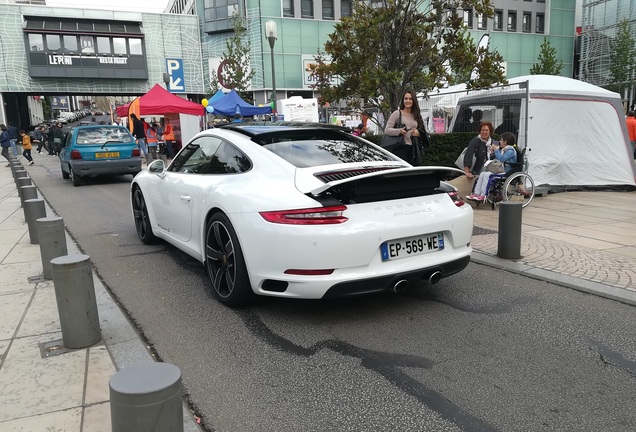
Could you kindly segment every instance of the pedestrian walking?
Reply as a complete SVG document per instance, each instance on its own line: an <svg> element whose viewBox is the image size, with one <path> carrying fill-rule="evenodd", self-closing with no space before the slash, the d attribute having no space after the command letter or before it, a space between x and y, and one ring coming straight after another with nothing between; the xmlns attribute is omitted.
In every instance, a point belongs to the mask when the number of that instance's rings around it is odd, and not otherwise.
<svg viewBox="0 0 636 432"><path fill-rule="evenodd" d="M133 113L130 116L132 120L132 135L136 138L138 147L143 154L145 159L148 160L148 154L146 146L146 137L144 127L144 122L141 120Z"/></svg>
<svg viewBox="0 0 636 432"><path fill-rule="evenodd" d="M8 162L10 161L9 156L9 150L11 146L10 143L9 135L7 130L7 126L3 124L0 124L0 147L2 148L1 155L6 158ZM7 164L6 167L10 167L10 164Z"/></svg>
<svg viewBox="0 0 636 432"><path fill-rule="evenodd" d="M157 153L158 143L157 123L153 123L149 125L149 126L145 133L146 133L149 157L147 163L150 163L150 161L158 159Z"/></svg>
<svg viewBox="0 0 636 432"><path fill-rule="evenodd" d="M41 129L41 127L36 127L33 132L33 135L31 140L32 144L38 145L36 150L38 154L41 154L41 151L44 145L44 140L43 135Z"/></svg>
<svg viewBox="0 0 636 432"><path fill-rule="evenodd" d="M626 119L626 123L632 147L634 160L636 157L636 111L632 110L629 111Z"/></svg>
<svg viewBox="0 0 636 432"><path fill-rule="evenodd" d="M64 138L64 134L62 130L62 123L57 123L56 125L51 127L49 133L50 141L50 145L52 148L52 153L49 155L55 155L59 156L63 143Z"/></svg>
<svg viewBox="0 0 636 432"><path fill-rule="evenodd" d="M175 139L174 134L173 128L171 124L169 119L165 118L164 121L164 125L163 136L165 143L165 152L166 156L170 159L174 157L174 153L173 144Z"/></svg>
<svg viewBox="0 0 636 432"><path fill-rule="evenodd" d="M11 149L16 157L18 156L17 143L18 134L17 129L10 121L8 124L7 130L9 137Z"/></svg>
<svg viewBox="0 0 636 432"><path fill-rule="evenodd" d="M22 138L22 140L23 156L29 161L28 165L33 165L34 163L31 154L32 147L31 140L30 136L27 134L25 130L20 130L19 134Z"/></svg>

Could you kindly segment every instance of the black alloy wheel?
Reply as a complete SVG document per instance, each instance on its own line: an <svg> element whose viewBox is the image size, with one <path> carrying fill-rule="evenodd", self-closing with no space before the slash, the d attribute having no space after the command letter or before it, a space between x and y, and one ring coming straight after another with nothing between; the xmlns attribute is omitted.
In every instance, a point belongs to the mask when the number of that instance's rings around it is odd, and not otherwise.
<svg viewBox="0 0 636 432"><path fill-rule="evenodd" d="M159 239L153 234L147 208L143 195L139 187L135 187L133 193L133 202L132 202L135 227L139 238L145 244L155 244Z"/></svg>
<svg viewBox="0 0 636 432"><path fill-rule="evenodd" d="M239 306L247 303L254 299L254 293L251 287L240 245L233 227L226 215L218 213L211 217L206 226L205 261L206 271L212 285L214 295L220 302L228 306Z"/></svg>
<svg viewBox="0 0 636 432"><path fill-rule="evenodd" d="M74 187L75 186L81 186L82 182L81 176L79 176L75 173L69 163L69 175L72 181Z"/></svg>

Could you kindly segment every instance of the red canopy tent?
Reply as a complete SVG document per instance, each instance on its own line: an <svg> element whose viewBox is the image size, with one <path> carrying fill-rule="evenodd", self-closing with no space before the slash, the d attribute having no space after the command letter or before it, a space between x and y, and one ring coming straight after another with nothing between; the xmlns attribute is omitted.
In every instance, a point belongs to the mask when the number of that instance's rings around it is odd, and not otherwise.
<svg viewBox="0 0 636 432"><path fill-rule="evenodd" d="M139 116L162 115L168 113L175 113L188 114L200 116L204 115L204 107L197 103L191 102L169 92L156 83L146 94L138 98L139 104ZM116 108L117 115L121 117L127 117L129 114L129 109L130 103Z"/></svg>

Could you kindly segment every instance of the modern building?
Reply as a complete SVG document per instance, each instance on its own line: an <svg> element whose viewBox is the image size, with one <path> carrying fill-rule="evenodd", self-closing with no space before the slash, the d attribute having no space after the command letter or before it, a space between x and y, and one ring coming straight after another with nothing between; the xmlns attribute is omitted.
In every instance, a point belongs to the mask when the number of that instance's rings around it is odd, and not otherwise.
<svg viewBox="0 0 636 432"><path fill-rule="evenodd" d="M636 2L632 0L583 0L582 9L582 24L580 30L580 63L579 78L594 85L605 86L612 84L610 72L610 43L616 35L616 31L620 21L628 19L630 31L636 41ZM631 96L624 95L626 99L634 100L634 91L632 87ZM636 70L631 78L636 80Z"/></svg>
<svg viewBox="0 0 636 432"><path fill-rule="evenodd" d="M41 120L33 115L44 96L51 96L61 109L78 110L84 106L77 106L83 95L123 96L144 94L157 83L164 83L164 73L170 73L167 84L172 92L197 100L205 92L201 51L199 22L196 16L86 9L54 8L46 6L26 5L13 3L0 5L0 41L0 122L28 125Z"/></svg>
<svg viewBox="0 0 636 432"><path fill-rule="evenodd" d="M231 16L236 12L246 20L246 39L251 46L250 61L254 76L251 89L254 93L255 103L266 103L271 100L272 84L272 65L270 59L270 47L265 36L265 23L270 20L276 22L278 35L274 48L275 79L278 99L294 96L314 97L307 65L312 62L317 52L324 49L324 45L336 22L352 13L352 2L348 0L293 0L271 1L247 0L170 0L165 12L197 14L200 20L205 73L207 77L215 74L226 46L226 41L232 31ZM557 52L558 59L563 61L562 75L571 77L573 72L573 57L575 38L575 4L573 0L494 0L495 16L490 18L475 15L471 10L464 11L464 20L476 42L485 34L490 33L490 47L497 50L504 56L507 77L527 75L538 58L541 44L546 36Z"/></svg>

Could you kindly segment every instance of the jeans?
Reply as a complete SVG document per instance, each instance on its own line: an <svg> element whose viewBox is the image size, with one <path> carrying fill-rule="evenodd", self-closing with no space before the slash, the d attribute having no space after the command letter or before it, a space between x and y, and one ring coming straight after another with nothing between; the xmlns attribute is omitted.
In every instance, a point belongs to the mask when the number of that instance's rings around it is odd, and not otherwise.
<svg viewBox="0 0 636 432"><path fill-rule="evenodd" d="M166 140L165 143L166 154L168 158L172 159L174 157L174 153L173 144L174 141L170 140Z"/></svg>
<svg viewBox="0 0 636 432"><path fill-rule="evenodd" d="M146 146L146 139L144 138L138 138L137 141L138 146L146 159L147 159L148 152Z"/></svg>
<svg viewBox="0 0 636 432"><path fill-rule="evenodd" d="M157 145L148 145L148 153L149 155L148 162L154 160L158 159L157 150Z"/></svg>
<svg viewBox="0 0 636 432"><path fill-rule="evenodd" d="M31 154L31 149L26 149L23 151L23 155L29 162L33 161Z"/></svg>
<svg viewBox="0 0 636 432"><path fill-rule="evenodd" d="M15 156L17 157L18 155L18 151L16 147L17 139L10 139L10 145Z"/></svg>
<svg viewBox="0 0 636 432"><path fill-rule="evenodd" d="M1 155L7 159L7 161L10 161L9 156L9 147L2 147Z"/></svg>

